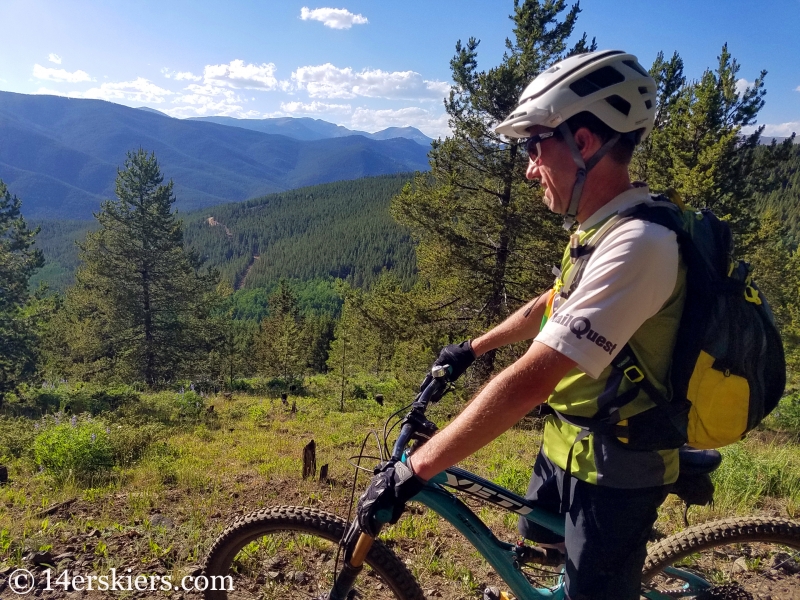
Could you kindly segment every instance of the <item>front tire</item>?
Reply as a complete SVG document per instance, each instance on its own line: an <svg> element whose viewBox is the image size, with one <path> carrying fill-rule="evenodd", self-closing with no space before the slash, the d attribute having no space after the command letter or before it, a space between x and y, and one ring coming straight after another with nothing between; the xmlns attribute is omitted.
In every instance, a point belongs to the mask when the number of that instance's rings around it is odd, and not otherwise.
<svg viewBox="0 0 800 600"><path fill-rule="evenodd" d="M649 549L643 573L643 590L654 589L669 597L691 598L715 600L733 600L770 597L783 600L800 600L800 523L786 519L749 517L725 519L694 526L658 542ZM692 584L692 575L698 575L709 583L710 587ZM668 567L675 567L678 572L664 572Z"/></svg>
<svg viewBox="0 0 800 600"><path fill-rule="evenodd" d="M337 547L348 525L344 520L328 512L302 507L281 506L264 509L241 517L222 532L210 549L203 570L210 583L228 590L205 590L205 600L300 599L315 599L331 590ZM422 591L413 576L395 554L377 539L367 556L365 570L357 577L355 598L386 600L425 600ZM338 570L342 566L340 556Z"/></svg>

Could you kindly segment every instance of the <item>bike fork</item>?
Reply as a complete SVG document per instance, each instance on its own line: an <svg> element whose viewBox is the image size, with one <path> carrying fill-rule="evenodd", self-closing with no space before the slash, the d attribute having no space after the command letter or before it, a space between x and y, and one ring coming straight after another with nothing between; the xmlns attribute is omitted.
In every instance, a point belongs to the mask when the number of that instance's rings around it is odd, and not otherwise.
<svg viewBox="0 0 800 600"><path fill-rule="evenodd" d="M344 566L335 581L327 600L347 600L357 577L361 572L368 553L375 539L364 533L361 533L352 552L348 551L345 555Z"/></svg>

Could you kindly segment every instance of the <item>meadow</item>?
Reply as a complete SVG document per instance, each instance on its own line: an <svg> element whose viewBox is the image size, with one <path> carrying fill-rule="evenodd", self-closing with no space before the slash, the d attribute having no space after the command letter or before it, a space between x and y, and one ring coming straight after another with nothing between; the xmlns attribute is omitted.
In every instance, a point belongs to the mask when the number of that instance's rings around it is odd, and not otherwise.
<svg viewBox="0 0 800 600"><path fill-rule="evenodd" d="M387 402L382 407L369 398L348 401L340 412L339 399L326 392L324 379L312 380L306 396L289 396L286 402L264 394L207 395L188 389L143 394L127 387L108 389L86 387L37 390L26 402L9 403L0 422L0 462L8 467L8 480L0 488L0 575L37 561L54 567L101 574L113 568L140 573L183 575L197 572L207 549L226 524L241 515L267 506L284 504L316 507L347 517L353 486L353 456L379 456L376 439L369 431L381 431L386 418L403 406L403 395L397 385L383 385ZM714 477L717 492L712 506L691 508L688 519L694 524L727 516L753 514L797 518L800 511L800 443L797 425L800 399L789 396L763 426L738 444L722 449L726 459ZM500 583L485 563L452 527L413 503L404 518L380 534L417 576L429 597L475 598L486 585ZM523 494L541 437L540 422L531 416L463 463L464 467ZM517 538L515 516L467 501L499 536L512 542ZM653 534L653 541L683 528L683 504L672 495L663 506ZM451 394L429 410L430 419L442 426L458 412L464 401ZM303 449L313 438L316 446L316 476L302 479ZM42 590L42 598L73 597L62 592ZM368 478L362 472L355 488L357 496L365 488ZM328 465L328 479L319 481L320 466ZM363 465L371 467L376 461L365 457ZM47 408L46 417L34 414Z"/></svg>

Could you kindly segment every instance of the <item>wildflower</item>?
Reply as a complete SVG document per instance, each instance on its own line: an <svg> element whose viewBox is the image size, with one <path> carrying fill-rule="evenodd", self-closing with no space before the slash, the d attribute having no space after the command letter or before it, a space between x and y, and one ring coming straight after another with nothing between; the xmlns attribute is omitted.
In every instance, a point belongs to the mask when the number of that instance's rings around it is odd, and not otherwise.
<svg viewBox="0 0 800 600"><path fill-rule="evenodd" d="M73 415L70 420L70 424L73 428L77 426L77 416L75 415Z"/></svg>
<svg viewBox="0 0 800 600"><path fill-rule="evenodd" d="M97 435L96 433L92 433L91 436L91 441L93 444L96 440Z"/></svg>
<svg viewBox="0 0 800 600"><path fill-rule="evenodd" d="M37 422L35 423L34 424L34 430L38 432L40 428L40 424Z"/></svg>
<svg viewBox="0 0 800 600"><path fill-rule="evenodd" d="M190 390L194 392L195 390L195 388L194 383L190 383Z"/></svg>

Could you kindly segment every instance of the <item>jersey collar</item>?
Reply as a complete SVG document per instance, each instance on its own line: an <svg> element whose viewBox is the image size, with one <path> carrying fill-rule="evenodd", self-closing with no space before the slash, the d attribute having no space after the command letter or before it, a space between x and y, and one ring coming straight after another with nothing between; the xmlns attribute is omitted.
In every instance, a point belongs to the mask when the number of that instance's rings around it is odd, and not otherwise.
<svg viewBox="0 0 800 600"><path fill-rule="evenodd" d="M608 202L597 210L579 226L579 230L586 231L611 215L625 210L641 203L648 202L651 200L649 189L646 185L637 185L637 186L623 192Z"/></svg>

